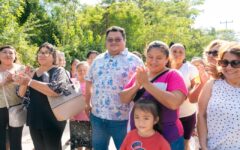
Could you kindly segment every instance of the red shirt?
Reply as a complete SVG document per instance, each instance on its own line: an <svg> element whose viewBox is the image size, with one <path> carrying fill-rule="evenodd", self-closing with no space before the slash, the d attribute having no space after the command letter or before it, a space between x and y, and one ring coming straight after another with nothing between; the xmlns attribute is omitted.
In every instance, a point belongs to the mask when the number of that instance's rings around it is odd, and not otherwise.
<svg viewBox="0 0 240 150"><path fill-rule="evenodd" d="M130 131L125 138L121 146L120 150L171 150L169 143L164 138L162 135L157 132L153 135L149 137L142 137L138 134L136 129L135 129L131 131Z"/></svg>

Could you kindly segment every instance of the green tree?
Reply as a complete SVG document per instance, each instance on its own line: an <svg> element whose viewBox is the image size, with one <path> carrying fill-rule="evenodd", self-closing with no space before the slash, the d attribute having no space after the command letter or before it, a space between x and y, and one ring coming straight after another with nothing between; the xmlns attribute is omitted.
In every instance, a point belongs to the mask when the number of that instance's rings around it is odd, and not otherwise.
<svg viewBox="0 0 240 150"><path fill-rule="evenodd" d="M174 42L179 42L187 46L187 58L189 59L194 56L200 56L205 46L212 40L218 38L228 40L237 40L237 34L230 30L216 30L213 28L209 30L193 28L194 22L200 11L197 9L199 5L203 4L204 0L115 0L103 0L97 5L91 6L82 4L80 0L4 0L0 0L0 44L10 44L16 47L21 61L25 63L33 64L35 57L35 52L40 44L47 41L56 45L58 49L65 52L68 63L74 58L84 60L87 52L94 49L100 52L105 51L105 32L108 27L115 25L125 28L127 36L127 46L130 50L136 50L142 53L147 43L156 40L160 40L167 43Z"/></svg>
<svg viewBox="0 0 240 150"><path fill-rule="evenodd" d="M30 44L28 40L29 40L29 35L27 34L27 30L29 30L29 26L25 25L21 26L18 23L17 18L21 16L23 11L22 3L23 5L24 1L22 0L13 0L11 1L2 1L0 7L1 7L0 16L0 45L4 45L8 44L13 46L16 48L17 52L18 58L22 63L27 64L34 64L34 62L35 58L31 56L33 56L36 48L35 46Z"/></svg>
<svg viewBox="0 0 240 150"><path fill-rule="evenodd" d="M116 25L119 26L123 27L126 31L127 37L127 48L128 46L130 50L142 50L145 44L143 41L144 41L145 29L144 31L145 24L145 20L142 11L138 8L136 4L129 2L121 2L117 3L114 3L106 8L106 12L104 20L104 24L108 27Z"/></svg>
<svg viewBox="0 0 240 150"><path fill-rule="evenodd" d="M219 39L221 39L229 41L238 41L237 33L232 30L218 30L216 34L216 37Z"/></svg>
<svg viewBox="0 0 240 150"><path fill-rule="evenodd" d="M60 33L59 32L56 26L51 17L51 16L47 10L47 5L48 4L44 3L41 4L39 0L24 0L24 3L22 4L23 10L22 15L18 17L18 21L20 25L24 25L25 23L30 24L28 23L29 21L31 25L31 29L27 31L29 35L29 39L31 43L35 44L40 45L45 42L49 42L53 44L56 44L54 39L54 35L58 35ZM46 5L46 8L43 6Z"/></svg>

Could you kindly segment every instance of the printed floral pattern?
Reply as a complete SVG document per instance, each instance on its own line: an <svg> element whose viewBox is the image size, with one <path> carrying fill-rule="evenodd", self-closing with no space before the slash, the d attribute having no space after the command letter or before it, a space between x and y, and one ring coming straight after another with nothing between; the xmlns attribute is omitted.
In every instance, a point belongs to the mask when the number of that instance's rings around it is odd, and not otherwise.
<svg viewBox="0 0 240 150"><path fill-rule="evenodd" d="M96 116L104 119L113 120L127 120L129 111L130 108L128 104L121 104L119 96L119 92L123 90L124 85L128 83L131 77L135 72L137 66L143 65L143 63L138 57L131 53L130 54L126 48L122 53L113 57L107 52L104 53L98 56L93 63L85 79L89 81L92 81L93 85L93 90L91 99L92 105L92 113Z"/></svg>

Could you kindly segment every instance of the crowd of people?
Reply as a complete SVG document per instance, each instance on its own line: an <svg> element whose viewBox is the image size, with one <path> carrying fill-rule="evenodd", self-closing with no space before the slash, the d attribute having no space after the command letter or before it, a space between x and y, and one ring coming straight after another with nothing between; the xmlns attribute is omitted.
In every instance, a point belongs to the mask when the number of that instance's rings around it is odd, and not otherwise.
<svg viewBox="0 0 240 150"><path fill-rule="evenodd" d="M67 121L58 121L55 117L49 104L48 97L62 95L68 91L68 85L73 84L84 95L86 104L85 110L69 118L70 124L70 139L67 143L71 145L71 149L86 150L107 150L111 137L117 150L190 150L190 140L194 134L198 137L201 150L240 150L239 142L240 120L238 113L240 109L240 43L231 41L217 40L212 41L203 52L203 57L195 57L190 61L186 60L186 48L184 44L173 42L169 45L161 41L152 41L145 47L144 56L136 51L130 52L126 46L127 37L124 28L113 26L106 30L106 51L102 53L92 50L87 53L86 60L80 60L73 58L71 64L71 70L68 71L64 68L66 64L64 53L58 50L51 43L43 43L38 49L36 59L38 67L34 69L30 69L17 61L15 48L9 45L5 45L0 47L0 146L0 150L22 150L21 141L23 126L14 127L9 124L9 107L23 104L27 111L26 124L29 128L35 150L62 150L61 138Z"/></svg>

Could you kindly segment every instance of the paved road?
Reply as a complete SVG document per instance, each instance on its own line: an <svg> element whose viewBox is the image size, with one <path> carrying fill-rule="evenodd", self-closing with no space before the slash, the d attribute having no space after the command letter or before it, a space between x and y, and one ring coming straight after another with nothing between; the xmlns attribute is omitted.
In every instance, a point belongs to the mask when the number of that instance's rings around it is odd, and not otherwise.
<svg viewBox="0 0 240 150"><path fill-rule="evenodd" d="M32 141L30 136L28 127L26 126L25 125L23 131L22 146L23 148L21 149L26 150L33 150L33 146ZM68 146L64 145L69 138L70 138L69 127L69 123L67 123L66 127L63 134L62 141L63 146L63 150L70 150L70 146ZM109 150L116 150L116 149L112 140L110 141Z"/></svg>
<svg viewBox="0 0 240 150"><path fill-rule="evenodd" d="M32 141L30 136L28 127L25 126L23 130L23 135L22 142L23 150L33 150L33 146ZM63 150L70 150L70 146L66 146L64 145L69 138L70 138L69 129L69 123L67 123L64 133L62 138ZM190 149L193 150L198 150L198 144L195 144L198 142L196 137L190 140L191 144L191 145ZM113 139L111 139L109 147L109 150L116 150L116 149L112 140Z"/></svg>
<svg viewBox="0 0 240 150"><path fill-rule="evenodd" d="M23 148L21 149L26 150L33 150L33 146L32 141L30 136L28 127L26 125L23 130L22 145ZM62 139L62 144L64 144L69 138L69 129L68 127L70 126L66 126ZM63 150L65 149L66 150L70 150L70 147L68 146L63 146Z"/></svg>

